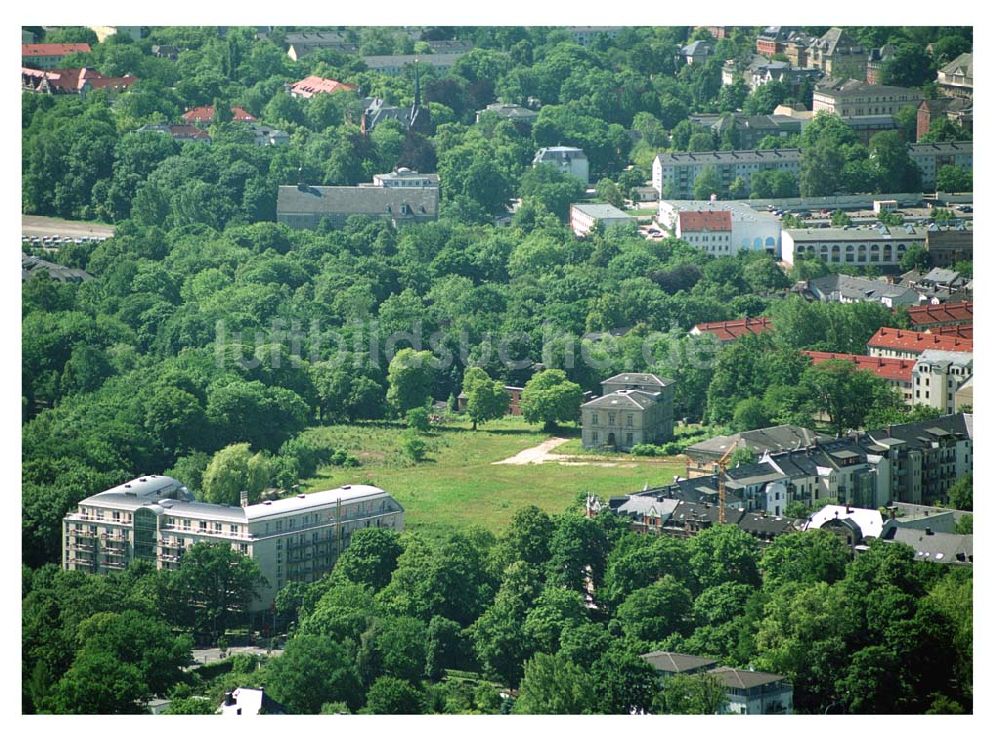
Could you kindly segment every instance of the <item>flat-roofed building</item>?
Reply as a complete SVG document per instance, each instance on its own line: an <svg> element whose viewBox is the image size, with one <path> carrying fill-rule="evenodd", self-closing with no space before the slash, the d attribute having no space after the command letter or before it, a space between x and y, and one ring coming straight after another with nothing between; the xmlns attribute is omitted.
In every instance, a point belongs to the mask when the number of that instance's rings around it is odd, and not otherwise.
<svg viewBox="0 0 1000 737"><path fill-rule="evenodd" d="M363 56L362 60L370 70L393 76L401 75L408 65L415 64L425 65L442 72L450 69L465 52L453 53L385 55Z"/></svg>
<svg viewBox="0 0 1000 737"><path fill-rule="evenodd" d="M737 201L661 200L657 216L657 221L677 237L706 252L711 256L734 255L740 251L762 251L777 255L781 240L781 220L773 214L756 210L747 203Z"/></svg>
<svg viewBox="0 0 1000 737"><path fill-rule="evenodd" d="M694 190L694 182L705 169L714 168L719 175L724 189L728 187L737 177L744 179L748 187L753 173L771 170L789 171L798 178L800 153L799 149L716 151L683 153L661 153L654 158L652 168L652 185L659 191L661 199L692 199Z"/></svg>
<svg viewBox="0 0 1000 737"><path fill-rule="evenodd" d="M343 227L349 217L356 215L389 220L395 225L432 221L438 218L439 188L435 186L421 187L390 187L369 185L352 187L342 186L319 186L300 185L296 186L278 186L277 221L295 228L316 229L324 219L334 227Z"/></svg>
<svg viewBox="0 0 1000 737"><path fill-rule="evenodd" d="M254 612L269 608L276 594L288 581L315 582L333 567L341 551L349 545L353 532L370 526L403 530L403 509L387 492L374 486L354 485L237 507L195 501L190 491L174 478L153 475L140 477L82 500L63 520L62 568L101 574L124 570L132 560L146 560L160 569L177 569L186 550L200 542L227 545L257 562L267 583L258 590L260 597L251 605Z"/></svg>
<svg viewBox="0 0 1000 737"><path fill-rule="evenodd" d="M573 231L578 237L584 237L594 232L594 228L622 225L633 228L638 227L636 218L617 208L607 203L573 203L570 208L570 224Z"/></svg>

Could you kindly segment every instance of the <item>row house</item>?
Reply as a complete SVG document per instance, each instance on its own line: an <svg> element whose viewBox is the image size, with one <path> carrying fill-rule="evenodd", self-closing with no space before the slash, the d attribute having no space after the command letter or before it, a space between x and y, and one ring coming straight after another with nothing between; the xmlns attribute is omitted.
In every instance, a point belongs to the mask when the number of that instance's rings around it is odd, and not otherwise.
<svg viewBox="0 0 1000 737"><path fill-rule="evenodd" d="M886 358L871 356L808 350L802 352L809 357L814 365L833 360L849 361L859 370L866 370L884 380L896 389L907 403L911 403L913 387L915 359Z"/></svg>
<svg viewBox="0 0 1000 737"><path fill-rule="evenodd" d="M867 344L869 356L916 359L927 350L973 353L973 341L956 337L887 327L881 327L870 339Z"/></svg>

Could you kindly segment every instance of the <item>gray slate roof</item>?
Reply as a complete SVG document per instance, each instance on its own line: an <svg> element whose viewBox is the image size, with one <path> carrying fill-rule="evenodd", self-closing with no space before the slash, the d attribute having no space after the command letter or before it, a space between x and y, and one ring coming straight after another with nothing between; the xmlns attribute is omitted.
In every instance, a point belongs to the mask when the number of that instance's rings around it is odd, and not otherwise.
<svg viewBox="0 0 1000 737"><path fill-rule="evenodd" d="M808 446L816 439L823 441L832 439L828 436L818 434L806 428L786 424L728 435L721 435L693 444L685 449L686 454L696 457L719 458L736 442L738 448L749 448L756 456L766 451L772 452Z"/></svg>
<svg viewBox="0 0 1000 737"><path fill-rule="evenodd" d="M887 530L885 539L890 542L908 545L915 550L914 559L937 563L950 564L971 565L973 553L973 536L941 532L928 533L923 529L894 526Z"/></svg>
<svg viewBox="0 0 1000 737"><path fill-rule="evenodd" d="M645 410L657 403L660 397L659 393L655 394L639 390L620 390L596 398L583 404L581 408L590 409L634 409Z"/></svg>
<svg viewBox="0 0 1000 737"><path fill-rule="evenodd" d="M329 186L312 186L301 188L294 186L279 186L277 208L278 214L324 214L385 216L389 207L392 215L400 215L402 204L408 205L416 216L437 217L439 189L435 187L417 188L396 188Z"/></svg>
<svg viewBox="0 0 1000 737"><path fill-rule="evenodd" d="M741 670L729 667L717 667L707 672L718 678L726 688L733 689L745 690L777 682L787 681L784 675L758 671Z"/></svg>
<svg viewBox="0 0 1000 737"><path fill-rule="evenodd" d="M708 668L716 664L716 660L693 655L663 651L653 651L639 656L659 672L684 673Z"/></svg>

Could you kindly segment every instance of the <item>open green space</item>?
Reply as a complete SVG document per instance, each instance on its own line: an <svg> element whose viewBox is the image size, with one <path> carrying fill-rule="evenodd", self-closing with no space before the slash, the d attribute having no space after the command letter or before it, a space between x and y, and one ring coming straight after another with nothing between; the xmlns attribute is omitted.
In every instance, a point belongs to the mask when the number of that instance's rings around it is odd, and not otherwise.
<svg viewBox="0 0 1000 737"><path fill-rule="evenodd" d="M491 530L502 530L517 509L533 504L548 512L562 512L583 491L606 497L670 482L676 474L683 474L683 465L671 461L643 459L621 454L604 458L595 455L594 462L617 462L620 466L564 465L553 462L524 465L493 465L551 437L515 417L489 423L473 433L469 422L450 423L425 436L429 452L426 460L417 464L409 463L399 450L405 428L385 423L315 428L307 432L320 434L361 460L361 467L325 467L303 485L305 491L315 491L352 483L367 483L386 489L405 507L407 528L437 536L475 524ZM562 454L564 445L553 451Z"/></svg>

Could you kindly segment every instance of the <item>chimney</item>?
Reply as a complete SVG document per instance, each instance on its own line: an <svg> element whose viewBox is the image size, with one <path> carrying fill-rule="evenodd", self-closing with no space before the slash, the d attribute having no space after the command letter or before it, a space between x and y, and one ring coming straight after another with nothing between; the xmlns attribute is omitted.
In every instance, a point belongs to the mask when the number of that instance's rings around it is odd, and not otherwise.
<svg viewBox="0 0 1000 737"><path fill-rule="evenodd" d="M926 528L925 529L925 535L931 536L934 535L934 531L929 527L928 527Z"/></svg>
<svg viewBox="0 0 1000 737"><path fill-rule="evenodd" d="M224 695L224 702L223 702L225 706L231 706L236 703L233 697L233 691L226 691Z"/></svg>
<svg viewBox="0 0 1000 737"><path fill-rule="evenodd" d="M249 504L248 491L246 490L240 490L240 507L246 508Z"/></svg>

